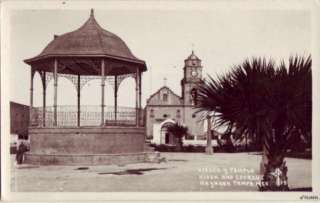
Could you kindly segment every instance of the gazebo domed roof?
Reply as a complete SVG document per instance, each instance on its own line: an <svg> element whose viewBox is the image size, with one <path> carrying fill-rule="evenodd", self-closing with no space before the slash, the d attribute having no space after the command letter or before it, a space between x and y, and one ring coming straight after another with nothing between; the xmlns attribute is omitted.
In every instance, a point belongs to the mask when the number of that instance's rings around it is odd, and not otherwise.
<svg viewBox="0 0 320 203"><path fill-rule="evenodd" d="M97 22L94 16L93 10L92 10L89 18L81 27L74 31L70 32L64 34L59 36L55 35L54 38L44 49L38 56L25 60L26 63L31 65L35 62L44 59L55 57L100 57L113 59L127 62L132 63L136 63L143 66L146 71L145 62L141 60L134 56L128 47L122 39L116 35L102 28Z"/></svg>

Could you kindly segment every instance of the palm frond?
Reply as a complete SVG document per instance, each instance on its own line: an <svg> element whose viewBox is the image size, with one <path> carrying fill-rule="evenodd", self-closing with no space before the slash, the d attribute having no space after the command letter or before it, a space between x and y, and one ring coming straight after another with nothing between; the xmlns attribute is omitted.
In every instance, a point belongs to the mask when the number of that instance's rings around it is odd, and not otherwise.
<svg viewBox="0 0 320 203"><path fill-rule="evenodd" d="M295 56L290 58L287 66L283 60L277 68L272 59L258 58L247 59L241 64L233 66L227 74L219 76L214 79L209 75L198 88L198 112L215 112L216 126L230 126L224 135L228 135L232 134L230 129L237 128L239 132L246 133L250 136L262 137L270 156L280 153L289 145L287 131L294 126L306 134L311 131L312 95L311 67L312 63L311 56L307 57L303 57ZM236 137L241 139L241 135Z"/></svg>

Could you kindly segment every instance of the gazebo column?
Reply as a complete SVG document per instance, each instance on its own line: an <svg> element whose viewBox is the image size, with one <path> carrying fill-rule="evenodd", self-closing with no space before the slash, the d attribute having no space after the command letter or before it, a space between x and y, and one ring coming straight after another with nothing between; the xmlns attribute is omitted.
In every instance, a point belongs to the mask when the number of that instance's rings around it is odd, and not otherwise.
<svg viewBox="0 0 320 203"><path fill-rule="evenodd" d="M54 75L53 73L54 77L54 105L53 103L54 111L54 119L53 126L57 126L57 94L58 78L58 74L57 76L58 68L58 63L57 59L54 59Z"/></svg>
<svg viewBox="0 0 320 203"><path fill-rule="evenodd" d="M140 90L139 86L140 88L139 82L140 80L139 75L140 77L139 68L137 68L136 71L136 78L135 76L136 84L136 126L139 127L140 114L139 107L139 93L140 91L139 88Z"/></svg>
<svg viewBox="0 0 320 203"><path fill-rule="evenodd" d="M42 115L43 113L42 118L42 126L45 127L46 125L46 119L45 121L46 117L46 73L47 72L43 71L42 81L43 89L43 110Z"/></svg>
<svg viewBox="0 0 320 203"><path fill-rule="evenodd" d="M140 121L142 117L141 112L141 100L142 102L141 97L142 92L141 94L142 91L141 90L141 85L142 87L141 82L141 74L142 74L139 70L139 81L138 79L139 83L139 102L138 106L139 110L139 125L141 125Z"/></svg>
<svg viewBox="0 0 320 203"><path fill-rule="evenodd" d="M115 78L114 83L114 108L115 122L117 121L117 103L118 91L117 76L118 75L113 76L115 77L114 80Z"/></svg>
<svg viewBox="0 0 320 203"><path fill-rule="evenodd" d="M105 103L104 99L105 93L104 95L105 83L105 63L104 59L102 59L101 64L101 126L104 126L105 122L104 115L104 109Z"/></svg>
<svg viewBox="0 0 320 203"><path fill-rule="evenodd" d="M30 82L30 100L29 115L29 126L32 126L32 120L33 114L32 116L33 110L33 85L34 75L35 71L34 71L33 67L31 67Z"/></svg>
<svg viewBox="0 0 320 203"><path fill-rule="evenodd" d="M80 117L81 113L80 108L80 81L81 77L80 79L80 74L78 74L77 87L77 126L80 127Z"/></svg>
<svg viewBox="0 0 320 203"><path fill-rule="evenodd" d="M141 91L142 93L141 86L142 86L141 83L141 76L142 72L139 71L139 103L140 115L141 117L141 108L142 110L141 105L141 100L142 102L141 97Z"/></svg>

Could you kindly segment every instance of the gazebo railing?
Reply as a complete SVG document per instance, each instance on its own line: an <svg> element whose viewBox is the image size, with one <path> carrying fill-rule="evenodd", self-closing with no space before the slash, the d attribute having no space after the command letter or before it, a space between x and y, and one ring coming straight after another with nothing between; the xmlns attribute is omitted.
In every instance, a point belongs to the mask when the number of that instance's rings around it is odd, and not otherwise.
<svg viewBox="0 0 320 203"><path fill-rule="evenodd" d="M104 111L104 116L105 120L104 125L107 126L132 126L136 125L136 108L132 107L125 107L117 106L117 114L115 114L113 106L105 106ZM101 106L85 105L87 106L81 106L80 115L80 126L101 126ZM77 126L78 116L77 110L77 106L57 106L57 126ZM32 112L32 116L31 125L34 127L42 127L44 122L43 115L43 107L33 107ZM52 127L54 123L54 110L52 106L45 107L45 127ZM138 112L140 115L140 126L144 126L143 110L139 110Z"/></svg>

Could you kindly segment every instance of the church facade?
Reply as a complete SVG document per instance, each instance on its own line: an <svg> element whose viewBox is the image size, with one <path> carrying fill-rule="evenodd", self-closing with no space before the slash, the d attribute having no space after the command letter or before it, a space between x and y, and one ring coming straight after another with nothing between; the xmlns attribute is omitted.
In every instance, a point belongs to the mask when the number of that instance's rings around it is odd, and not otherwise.
<svg viewBox="0 0 320 203"><path fill-rule="evenodd" d="M147 101L146 108L146 131L147 139L150 139L151 143L160 144L175 145L176 141L173 135L170 135L167 131L167 127L175 123L179 123L188 127L189 135L184 138L184 144L198 144L205 145L206 141L205 139L204 124L200 114L196 114L197 109L195 109L197 93L197 87L202 81L202 68L201 61L192 51L191 55L185 60L183 71L184 71L183 77L181 81L181 97L172 91L169 87L165 86L161 87L158 91L151 95Z"/></svg>

